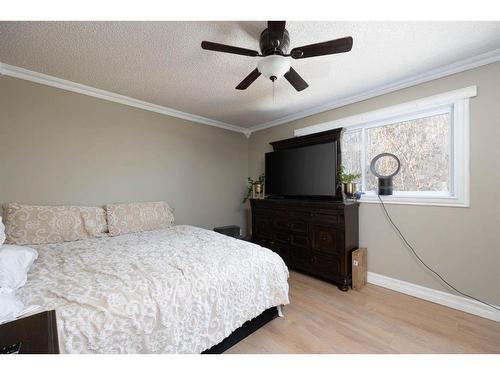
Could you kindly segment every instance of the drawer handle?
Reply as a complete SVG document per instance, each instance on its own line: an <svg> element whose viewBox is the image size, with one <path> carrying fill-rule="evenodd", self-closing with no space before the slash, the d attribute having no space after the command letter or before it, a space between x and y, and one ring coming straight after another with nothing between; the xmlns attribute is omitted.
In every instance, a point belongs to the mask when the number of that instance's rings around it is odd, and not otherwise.
<svg viewBox="0 0 500 375"><path fill-rule="evenodd" d="M329 237L327 234L323 233L320 235L320 239L323 241L327 241Z"/></svg>

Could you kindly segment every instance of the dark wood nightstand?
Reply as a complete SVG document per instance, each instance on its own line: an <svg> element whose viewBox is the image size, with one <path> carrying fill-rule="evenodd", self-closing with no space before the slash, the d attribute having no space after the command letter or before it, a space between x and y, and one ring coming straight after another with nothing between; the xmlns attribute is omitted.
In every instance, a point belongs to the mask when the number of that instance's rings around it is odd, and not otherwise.
<svg viewBox="0 0 500 375"><path fill-rule="evenodd" d="M58 354L59 350L58 335L57 331L56 314L55 310L50 310L0 325L0 348L21 342L21 346L19 354Z"/></svg>

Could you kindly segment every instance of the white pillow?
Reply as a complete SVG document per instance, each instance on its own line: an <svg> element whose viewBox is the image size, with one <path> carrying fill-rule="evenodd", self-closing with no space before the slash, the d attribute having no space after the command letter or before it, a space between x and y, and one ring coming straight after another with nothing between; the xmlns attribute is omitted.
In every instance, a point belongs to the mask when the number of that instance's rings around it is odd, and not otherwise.
<svg viewBox="0 0 500 375"><path fill-rule="evenodd" d="M5 241L5 227L2 221L2 217L0 215L0 248Z"/></svg>
<svg viewBox="0 0 500 375"><path fill-rule="evenodd" d="M15 290L19 288L25 284L27 279L27 274L34 261L37 259L38 255L37 251L28 247L13 245L4 245L0 247L0 288L8 288Z"/></svg>
<svg viewBox="0 0 500 375"><path fill-rule="evenodd" d="M23 310L24 306L22 302L15 296L13 291L6 288L0 288L0 324L4 322L10 321L14 319L20 315Z"/></svg>

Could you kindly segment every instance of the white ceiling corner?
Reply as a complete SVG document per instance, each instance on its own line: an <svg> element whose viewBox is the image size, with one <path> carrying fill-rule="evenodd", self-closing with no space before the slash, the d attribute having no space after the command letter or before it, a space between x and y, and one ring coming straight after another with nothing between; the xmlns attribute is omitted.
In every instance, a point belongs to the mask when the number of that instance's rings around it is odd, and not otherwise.
<svg viewBox="0 0 500 375"><path fill-rule="evenodd" d="M249 136L250 132L279 124L378 95L500 60L500 22L287 22L292 47L352 35L354 39L353 49L350 53L292 61L292 65L311 86L298 94L283 78L276 85L276 97L273 102L271 83L261 77L244 92L233 89L258 64L256 58L205 51L200 46L202 39L249 48L258 49L258 35L266 26L265 21L253 22L0 22L0 57L2 73L165 114L244 133Z"/></svg>

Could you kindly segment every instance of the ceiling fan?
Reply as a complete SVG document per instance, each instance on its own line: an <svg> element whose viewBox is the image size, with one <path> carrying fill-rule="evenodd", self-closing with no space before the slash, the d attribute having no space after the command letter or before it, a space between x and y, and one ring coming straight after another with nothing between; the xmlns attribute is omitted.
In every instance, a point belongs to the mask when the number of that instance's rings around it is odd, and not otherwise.
<svg viewBox="0 0 500 375"><path fill-rule="evenodd" d="M213 42L204 41L200 44L203 49L215 51L255 57L262 57L257 66L235 89L245 90L262 74L273 82L283 76L297 91L301 91L309 86L296 71L291 66L289 57L296 59L300 59L318 56L348 52L352 49L353 37L347 37L309 45L294 48L288 53L290 42L289 34L285 27L285 21L268 21L268 27L261 33L259 45L261 53L257 51Z"/></svg>

